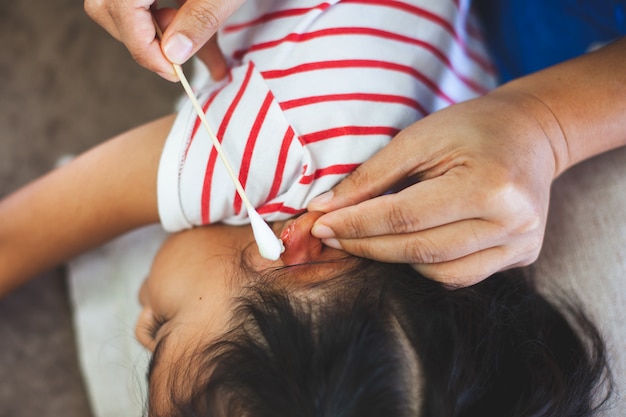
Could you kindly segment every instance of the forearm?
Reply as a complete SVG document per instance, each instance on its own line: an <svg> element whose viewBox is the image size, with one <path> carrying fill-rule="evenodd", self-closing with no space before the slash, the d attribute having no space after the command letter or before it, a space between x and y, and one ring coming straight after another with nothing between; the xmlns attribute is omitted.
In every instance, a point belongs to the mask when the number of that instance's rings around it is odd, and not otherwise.
<svg viewBox="0 0 626 417"><path fill-rule="evenodd" d="M69 259L74 256L135 228L158 221L156 197L156 181L159 157L163 141L170 124L170 119L164 119L127 133L101 145L75 159L69 164L56 170L12 194L0 202L0 296L41 272Z"/></svg>
<svg viewBox="0 0 626 417"><path fill-rule="evenodd" d="M599 50L539 72L508 83L493 91L492 95L518 93L528 96L529 107L539 120L552 144L556 161L556 176L575 164L603 152L622 146L626 144L626 37Z"/></svg>

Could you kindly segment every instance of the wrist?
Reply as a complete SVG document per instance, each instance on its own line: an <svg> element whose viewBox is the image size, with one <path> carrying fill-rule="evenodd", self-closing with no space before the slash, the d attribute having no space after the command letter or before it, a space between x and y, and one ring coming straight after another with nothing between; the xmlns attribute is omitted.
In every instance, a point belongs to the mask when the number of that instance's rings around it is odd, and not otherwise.
<svg viewBox="0 0 626 417"><path fill-rule="evenodd" d="M516 112L516 115L521 117L525 116L524 127L529 130L536 130L531 136L536 142L537 146L541 142L547 143L552 152L554 163L554 171L553 178L557 177L571 166L571 157L567 138L564 130L556 115L547 103L538 96L529 92L516 89L512 83L508 83L488 94L488 95L498 99L503 100L510 105L510 111Z"/></svg>
<svg viewBox="0 0 626 417"><path fill-rule="evenodd" d="M598 50L512 81L494 90L492 94L513 97L517 108L526 111L535 118L545 133L555 154L556 167L555 176L576 164L607 151L626 145L626 120L623 116L626 109L626 36L624 38Z"/></svg>

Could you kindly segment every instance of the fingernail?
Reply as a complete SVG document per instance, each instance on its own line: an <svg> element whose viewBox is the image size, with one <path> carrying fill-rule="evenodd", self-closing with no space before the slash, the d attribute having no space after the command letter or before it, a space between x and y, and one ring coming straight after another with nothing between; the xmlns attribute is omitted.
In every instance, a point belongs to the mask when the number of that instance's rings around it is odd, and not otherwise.
<svg viewBox="0 0 626 417"><path fill-rule="evenodd" d="M332 229L328 227L328 226L315 224L312 228L311 230L311 234L316 237L320 239L325 239L334 238L335 235Z"/></svg>
<svg viewBox="0 0 626 417"><path fill-rule="evenodd" d="M337 239L331 238L329 239L322 239L322 242L326 245L332 248L337 249L343 250L342 246L341 245Z"/></svg>
<svg viewBox="0 0 626 417"><path fill-rule="evenodd" d="M311 200L309 204L323 206L330 202L333 199L334 195L333 191L328 191L318 196Z"/></svg>
<svg viewBox="0 0 626 417"><path fill-rule="evenodd" d="M176 33L168 40L163 49L166 56L172 63L177 64L182 64L187 61L190 57L193 49L193 44L191 40L184 35L180 33Z"/></svg>

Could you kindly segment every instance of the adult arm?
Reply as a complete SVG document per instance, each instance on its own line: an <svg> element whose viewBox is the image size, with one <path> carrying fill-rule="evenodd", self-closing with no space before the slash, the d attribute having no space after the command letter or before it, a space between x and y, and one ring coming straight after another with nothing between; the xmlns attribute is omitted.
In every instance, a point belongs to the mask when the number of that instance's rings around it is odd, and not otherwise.
<svg viewBox="0 0 626 417"><path fill-rule="evenodd" d="M182 64L196 53L207 65L214 79L221 79L226 73L226 63L217 45L215 33L231 14L242 4L244 0L180 0L181 7L177 10L168 8L156 9L156 0L85 0L84 5L87 14L118 40L123 42L133 57L139 64L171 81L176 81L177 77L172 68L171 63ZM161 41L158 40L154 25L153 16L157 19L161 28L165 28Z"/></svg>
<svg viewBox="0 0 626 417"><path fill-rule="evenodd" d="M159 221L156 196L156 183L159 160L165 138L173 121L172 117L167 117L130 131L96 147L60 168L18 190L0 201L0 297L35 275L132 229Z"/></svg>
<svg viewBox="0 0 626 417"><path fill-rule="evenodd" d="M500 270L532 263L538 256L543 239L548 208L550 187L553 179L573 165L593 156L626 144L626 37L597 51L508 83L477 99L455 105L427 117L404 130L385 148L327 194L321 196L310 204L309 209L329 212L316 222L312 232L331 246L340 247L353 254L385 261L412 263L417 270L434 279L454 285L471 285ZM394 194L381 195L408 180L413 184Z"/></svg>

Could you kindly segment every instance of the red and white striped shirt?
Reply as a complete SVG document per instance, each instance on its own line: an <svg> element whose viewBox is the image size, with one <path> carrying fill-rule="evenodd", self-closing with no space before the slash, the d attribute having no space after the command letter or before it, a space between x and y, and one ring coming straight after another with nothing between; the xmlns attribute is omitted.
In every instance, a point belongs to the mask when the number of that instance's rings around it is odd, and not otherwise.
<svg viewBox="0 0 626 417"><path fill-rule="evenodd" d="M475 21L469 13L469 0L338 0L322 2L314 0L284 1L247 1L229 20L219 33L220 46L232 66L228 78L220 83L208 85L197 92L208 119L252 203L266 220L271 221L288 218L303 211L311 199L330 188L387 144L396 133L426 115L451 104L481 95L496 85L494 75ZM247 213L224 167L190 104L186 104L180 112L168 137L161 159L158 181L159 212L165 229L172 231L220 221L232 224L248 223Z"/></svg>

